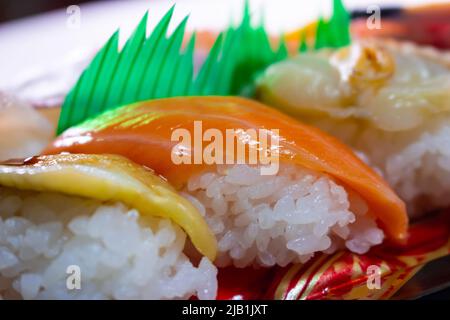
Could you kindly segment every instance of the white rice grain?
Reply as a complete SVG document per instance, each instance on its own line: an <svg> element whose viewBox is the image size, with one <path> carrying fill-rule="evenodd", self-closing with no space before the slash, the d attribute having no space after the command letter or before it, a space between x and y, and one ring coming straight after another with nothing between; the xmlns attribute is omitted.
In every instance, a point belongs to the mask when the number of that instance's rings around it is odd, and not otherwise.
<svg viewBox="0 0 450 320"><path fill-rule="evenodd" d="M410 217L416 217L439 208L444 208L450 206L450 117L442 115L442 116L414 129L401 132L384 132L371 127L361 128L352 123L334 123L324 120L316 123L317 126L335 135L359 152L364 162L377 169L407 205L407 212Z"/></svg>
<svg viewBox="0 0 450 320"><path fill-rule="evenodd" d="M131 210L120 204L104 204L89 200L57 194L24 192L0 187L0 297L9 299L13 298L34 299L186 299L194 295L201 299L214 299L217 291L217 269L204 257L196 268L183 252L186 236L180 228L167 220L140 216L136 210ZM66 286L67 268L73 265L79 266L81 273L81 290L69 290Z"/></svg>
<svg viewBox="0 0 450 320"><path fill-rule="evenodd" d="M355 192L349 193L328 176L323 174L318 174L294 165L281 165L279 173L274 176L262 176L258 166L235 165L233 166L219 166L216 172L208 172L192 177L189 181L183 193L205 216L207 222L217 238L219 254L216 264L220 266L234 265L240 267L251 265L271 266L276 265L284 266L292 262L304 263L317 252L330 253L344 246L357 253L365 253L374 245L381 243L383 239L383 233L377 226L373 217L367 215L368 206Z"/></svg>

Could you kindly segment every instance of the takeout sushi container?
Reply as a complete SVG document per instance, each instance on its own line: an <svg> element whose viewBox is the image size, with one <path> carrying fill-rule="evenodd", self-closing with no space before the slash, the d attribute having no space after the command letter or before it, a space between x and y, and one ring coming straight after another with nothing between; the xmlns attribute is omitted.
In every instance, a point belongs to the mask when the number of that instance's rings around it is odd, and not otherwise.
<svg viewBox="0 0 450 320"><path fill-rule="evenodd" d="M347 251L341 251L331 255L318 255L305 264L296 264L281 268L240 269L234 268L224 268L219 271L219 284L218 299L279 299L294 300L341 299L349 300L358 299L389 299L420 270L427 264L436 259L441 258L450 254L450 208L439 213L433 214L411 225L408 240L404 245L395 244L387 242L370 250L367 254L360 255Z"/></svg>

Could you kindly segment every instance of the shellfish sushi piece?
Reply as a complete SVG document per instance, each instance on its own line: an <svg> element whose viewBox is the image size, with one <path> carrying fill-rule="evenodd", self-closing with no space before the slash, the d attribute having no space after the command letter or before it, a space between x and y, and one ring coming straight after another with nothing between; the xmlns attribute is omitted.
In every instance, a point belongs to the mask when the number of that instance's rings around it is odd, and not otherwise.
<svg viewBox="0 0 450 320"><path fill-rule="evenodd" d="M356 42L347 47L332 50L327 49L301 54L270 66L258 81L257 95L258 99L303 121L318 127L340 139L360 154L365 161L378 170L407 204L408 214L412 217L450 205L450 57L448 53L427 47L387 40L367 40Z"/></svg>

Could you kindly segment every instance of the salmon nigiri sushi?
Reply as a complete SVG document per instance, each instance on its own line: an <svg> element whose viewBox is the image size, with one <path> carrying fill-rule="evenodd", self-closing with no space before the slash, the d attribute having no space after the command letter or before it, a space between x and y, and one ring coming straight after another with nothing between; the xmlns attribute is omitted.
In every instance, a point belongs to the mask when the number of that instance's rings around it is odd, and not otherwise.
<svg viewBox="0 0 450 320"><path fill-rule="evenodd" d="M218 243L218 252L215 264L219 266L233 265L239 267L254 265L265 266L286 265L292 262L304 263L316 253L330 253L340 248L347 248L353 252L364 253L387 238L398 242L406 239L408 221L404 204L381 177L365 164L347 147L334 138L315 128L305 125L290 117L255 101L234 97L182 97L147 101L117 108L69 129L46 148L45 154L73 153L94 154L118 154L151 169L164 178L196 207L207 223ZM243 157L237 155L242 146L247 149ZM257 161L253 161L252 155L259 155Z"/></svg>

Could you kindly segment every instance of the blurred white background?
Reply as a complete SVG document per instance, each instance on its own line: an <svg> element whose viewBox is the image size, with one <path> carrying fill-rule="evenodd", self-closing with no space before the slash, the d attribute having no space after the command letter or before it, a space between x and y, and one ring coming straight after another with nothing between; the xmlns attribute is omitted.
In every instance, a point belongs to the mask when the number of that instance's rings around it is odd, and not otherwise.
<svg viewBox="0 0 450 320"><path fill-rule="evenodd" d="M237 20L242 12L243 0L145 0L139 1L123 0L121 1L102 1L80 5L79 24L72 24L74 16L62 10L0 24L0 89L7 89L13 87L31 75L38 74L44 70L58 70L69 64L85 61L116 29L120 27L122 40L128 36L146 10L150 11L149 24L151 28L167 10L176 2L175 20L180 21L185 15L190 14L188 28L219 30L230 22L232 17ZM332 0L250 0L252 11L256 16L263 16L267 27L274 33L295 29L315 19L321 13L327 15L330 11ZM450 2L439 0L428 1L424 0L343 0L347 7L363 9L372 4L385 5L418 5L439 2ZM71 72L69 68L65 72Z"/></svg>

